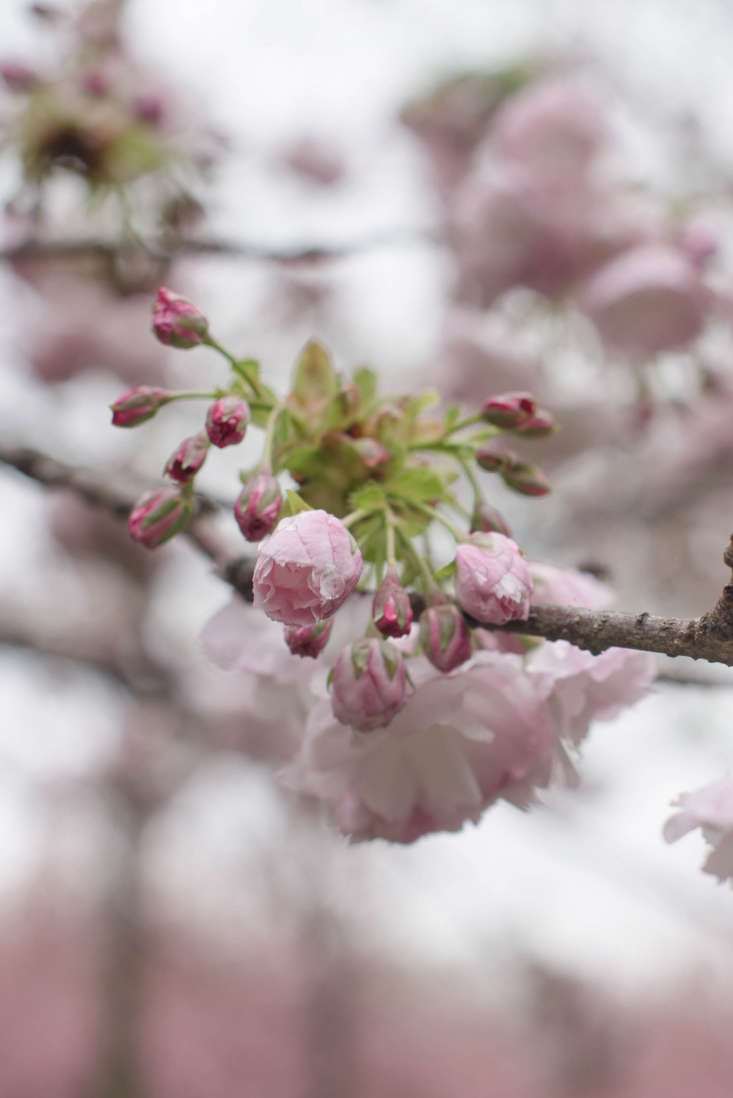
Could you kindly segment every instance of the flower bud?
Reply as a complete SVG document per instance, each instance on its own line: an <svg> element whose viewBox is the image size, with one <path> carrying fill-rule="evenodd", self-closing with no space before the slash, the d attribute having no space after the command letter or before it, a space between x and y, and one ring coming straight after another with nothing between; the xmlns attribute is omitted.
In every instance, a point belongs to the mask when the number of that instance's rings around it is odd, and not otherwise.
<svg viewBox="0 0 733 1098"><path fill-rule="evenodd" d="M239 443L245 437L247 426L250 420L250 409L246 401L234 395L229 395L218 399L208 409L206 420L206 430L209 440L214 446L222 448Z"/></svg>
<svg viewBox="0 0 733 1098"><path fill-rule="evenodd" d="M234 511L236 520L242 533L247 540L254 542L259 541L272 531L278 522L283 499L279 483L271 473L261 471L247 481L235 504Z"/></svg>
<svg viewBox="0 0 733 1098"><path fill-rule="evenodd" d="M523 495L539 497L546 495L551 491L551 485L545 473L538 467L527 463L515 462L506 470L502 474L504 481L508 487Z"/></svg>
<svg viewBox="0 0 733 1098"><path fill-rule="evenodd" d="M153 417L161 407L169 401L172 395L165 390L148 386L139 386L123 394L110 406L112 413L112 424L121 427L134 427Z"/></svg>
<svg viewBox="0 0 733 1098"><path fill-rule="evenodd" d="M202 343L208 335L208 321L204 314L190 302L162 286L158 292L158 296L153 308L153 332L161 343L182 349L187 349Z"/></svg>
<svg viewBox="0 0 733 1098"><path fill-rule="evenodd" d="M155 548L171 538L186 526L192 516L193 508L190 501L183 499L177 490L170 486L154 492L148 493L140 500L131 513L128 520L128 531L133 539L148 548Z"/></svg>
<svg viewBox="0 0 733 1098"><path fill-rule="evenodd" d="M169 458L163 472L179 483L187 483L196 475L202 466L208 452L209 444L208 438L204 432L199 433L183 441Z"/></svg>
<svg viewBox="0 0 733 1098"><path fill-rule="evenodd" d="M517 432L526 438L540 438L548 436L554 433L556 429L556 424L554 418L551 413L544 409L538 409L536 413L516 428Z"/></svg>
<svg viewBox="0 0 733 1098"><path fill-rule="evenodd" d="M478 465L484 470L488 472L497 472L502 473L511 466L519 463L519 458L513 451L507 450L498 450L491 447L483 447L476 452L476 460Z"/></svg>
<svg viewBox="0 0 733 1098"><path fill-rule="evenodd" d="M406 669L402 654L392 645L380 639L365 638L342 650L332 672L331 699L334 715L338 721L363 731L387 726L404 705L406 700Z"/></svg>
<svg viewBox="0 0 733 1098"><path fill-rule="evenodd" d="M502 624L515 619L527 620L533 586L528 566L515 541L499 533L486 534L474 533L456 548L456 577L455 582L457 602L464 611L480 622L495 624Z"/></svg>
<svg viewBox="0 0 733 1098"><path fill-rule="evenodd" d="M287 626L284 631L284 635L287 646L293 654L302 657L317 658L325 647L330 637L333 625L333 618L326 621L321 621L311 626Z"/></svg>
<svg viewBox="0 0 733 1098"><path fill-rule="evenodd" d="M441 603L427 608L420 617L420 642L427 659L439 670L447 673L465 662L471 657L471 645L469 632L462 614L453 604Z"/></svg>
<svg viewBox="0 0 733 1098"><path fill-rule="evenodd" d="M485 421L495 426L506 429L515 429L535 415L537 408L534 398L527 392L512 391L495 396L487 400L483 406L482 417Z"/></svg>
<svg viewBox="0 0 733 1098"><path fill-rule="evenodd" d="M375 594L372 606L372 618L377 628L384 636L399 637L407 635L410 631L413 618L413 612L408 593L402 585L394 569L389 569L382 583Z"/></svg>
<svg viewBox="0 0 733 1098"><path fill-rule="evenodd" d="M509 537L511 533L505 520L499 511L488 503L481 501L475 507L471 520L471 532L484 532L488 533L497 532Z"/></svg>

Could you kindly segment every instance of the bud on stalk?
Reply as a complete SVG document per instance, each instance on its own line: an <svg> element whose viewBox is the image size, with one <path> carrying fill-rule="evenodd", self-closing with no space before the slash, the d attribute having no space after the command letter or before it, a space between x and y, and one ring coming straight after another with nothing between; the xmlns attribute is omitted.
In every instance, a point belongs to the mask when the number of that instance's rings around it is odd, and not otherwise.
<svg viewBox="0 0 733 1098"><path fill-rule="evenodd" d="M121 395L110 407L112 413L112 424L121 427L135 427L151 418L157 413L158 409L171 400L173 395L165 390L148 386L139 386Z"/></svg>
<svg viewBox="0 0 733 1098"><path fill-rule="evenodd" d="M312 626L286 626L284 632L285 641L292 654L302 657L317 658L325 647L330 637L333 625L333 618L326 621L322 621Z"/></svg>
<svg viewBox="0 0 733 1098"><path fill-rule="evenodd" d="M471 520L471 532L497 532L507 536L511 536L511 532L505 520L499 511L488 503L481 501L475 507Z"/></svg>
<svg viewBox="0 0 733 1098"><path fill-rule="evenodd" d="M208 336L208 321L204 314L195 306L184 298L174 293L164 286L158 290L158 296L153 308L153 320L152 329L158 340L164 344L181 349L187 349L202 343Z"/></svg>
<svg viewBox="0 0 733 1098"><path fill-rule="evenodd" d="M413 612L408 593L400 582L395 570L390 568L374 597L372 607L372 617L376 626L384 636L399 637L407 635L410 631L413 619Z"/></svg>
<svg viewBox="0 0 733 1098"><path fill-rule="evenodd" d="M494 396L486 401L482 410L482 419L490 424L503 429L516 429L536 414L537 410L536 402L530 393L513 391Z"/></svg>
<svg viewBox="0 0 733 1098"><path fill-rule="evenodd" d="M392 645L381 639L365 638L342 650L332 671L331 696L333 712L338 721L363 731L387 726L404 705L406 700L406 669L402 654Z"/></svg>
<svg viewBox="0 0 733 1098"><path fill-rule="evenodd" d="M241 442L245 436L247 427L251 416L249 406L243 399L232 395L228 395L218 399L208 409L206 420L206 432L211 443L218 448L223 448Z"/></svg>
<svg viewBox="0 0 733 1098"><path fill-rule="evenodd" d="M471 645L469 632L462 614L453 604L441 603L427 608L420 617L420 640L424 653L432 664L439 670L446 673L451 671L471 658Z"/></svg>
<svg viewBox="0 0 733 1098"><path fill-rule="evenodd" d="M502 473L504 481L508 487L521 494L536 497L546 496L551 490L551 485L546 475L539 467L526 463L516 462Z"/></svg>
<svg viewBox="0 0 733 1098"><path fill-rule="evenodd" d="M193 479L203 465L209 448L209 442L207 437L202 431L197 434L183 441L169 458L163 472L179 483L186 483Z"/></svg>
<svg viewBox="0 0 733 1098"><path fill-rule="evenodd" d="M259 472L247 481L234 507L235 518L244 537L249 541L255 542L260 541L275 528L278 522L283 499L279 483L270 472Z"/></svg>
<svg viewBox="0 0 733 1098"><path fill-rule="evenodd" d="M131 513L128 520L128 532L133 539L148 548L156 548L171 538L186 526L193 514L193 508L191 502L182 498L178 491L170 486L143 496Z"/></svg>

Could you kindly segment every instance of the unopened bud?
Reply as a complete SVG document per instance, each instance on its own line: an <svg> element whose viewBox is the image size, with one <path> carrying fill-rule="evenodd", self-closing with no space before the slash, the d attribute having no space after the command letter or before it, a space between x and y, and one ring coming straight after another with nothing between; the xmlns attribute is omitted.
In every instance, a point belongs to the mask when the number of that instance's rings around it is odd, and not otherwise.
<svg viewBox="0 0 733 1098"><path fill-rule="evenodd" d="M284 636L287 645L292 654L302 657L317 658L326 646L331 634L333 623L333 617L325 621L321 621L311 626L289 626L284 629Z"/></svg>
<svg viewBox="0 0 733 1098"><path fill-rule="evenodd" d="M547 411L543 409L538 409L536 413L516 428L517 432L523 437L528 438L540 438L548 436L552 434L556 431L556 423L553 416Z"/></svg>
<svg viewBox="0 0 733 1098"><path fill-rule="evenodd" d="M523 495L540 497L548 494L551 490L551 485L545 473L539 467L526 463L518 462L502 473L504 481L508 487Z"/></svg>
<svg viewBox="0 0 733 1098"><path fill-rule="evenodd" d="M495 396L486 401L482 410L482 418L487 422L495 426L506 429L515 429L535 415L537 411L536 401L529 393L512 391Z"/></svg>
<svg viewBox="0 0 733 1098"><path fill-rule="evenodd" d="M331 698L334 715L338 721L363 731L387 726L406 702L406 670L403 657L396 647L381 639L365 638L342 651L333 669L331 685Z"/></svg>
<svg viewBox="0 0 733 1098"><path fill-rule="evenodd" d="M471 520L471 532L497 532L507 536L511 536L511 532L505 520L499 511L488 503L481 501L475 507Z"/></svg>
<svg viewBox="0 0 733 1098"><path fill-rule="evenodd" d="M202 466L208 452L209 444L208 438L204 432L199 432L198 434L184 440L169 458L163 472L179 483L187 483L196 475Z"/></svg>
<svg viewBox="0 0 733 1098"><path fill-rule="evenodd" d="M430 662L439 670L448 673L471 658L471 645L469 632L462 614L454 605L447 603L440 603L425 610L420 618L420 641L424 652Z"/></svg>
<svg viewBox="0 0 733 1098"><path fill-rule="evenodd" d="M133 539L148 548L155 548L171 538L186 526L192 516L193 510L192 504L181 496L176 489L171 487L148 493L140 500L131 513L128 520L128 532Z"/></svg>
<svg viewBox="0 0 733 1098"><path fill-rule="evenodd" d="M410 631L413 618L413 612L408 593L402 585L395 571L390 569L374 596L372 608L372 617L376 626L384 636L399 637L407 635Z"/></svg>
<svg viewBox="0 0 733 1098"><path fill-rule="evenodd" d="M121 395L110 407L112 413L112 424L121 427L134 427L153 417L162 406L171 400L172 395L165 390L148 386L139 386Z"/></svg>
<svg viewBox="0 0 733 1098"><path fill-rule="evenodd" d="M234 513L241 532L248 541L259 542L274 529L278 522L283 499L279 483L271 473L261 471L248 480L235 504Z"/></svg>
<svg viewBox="0 0 733 1098"><path fill-rule="evenodd" d="M390 460L391 454L379 441L373 438L367 436L352 440L353 448L358 452L359 456L364 464L368 469L374 469Z"/></svg>
<svg viewBox="0 0 733 1098"><path fill-rule="evenodd" d="M489 447L480 448L476 453L476 460L478 465L485 471L502 473L513 465L519 463L519 458L515 453L509 450L500 450Z"/></svg>
<svg viewBox="0 0 733 1098"><path fill-rule="evenodd" d="M239 443L245 437L247 426L250 420L250 411L248 403L241 398L231 395L217 399L208 410L206 420L206 430L209 440L214 446L222 448Z"/></svg>
<svg viewBox="0 0 733 1098"><path fill-rule="evenodd" d="M208 335L208 321L204 314L190 302L165 287L160 287L153 309L153 331L161 343L182 349L188 349L201 343Z"/></svg>

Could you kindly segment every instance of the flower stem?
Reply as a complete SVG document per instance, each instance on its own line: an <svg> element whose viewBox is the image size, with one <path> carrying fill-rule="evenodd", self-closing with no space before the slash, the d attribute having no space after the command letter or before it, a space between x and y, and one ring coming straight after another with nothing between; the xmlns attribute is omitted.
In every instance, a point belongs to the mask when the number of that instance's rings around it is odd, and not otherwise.
<svg viewBox="0 0 733 1098"><path fill-rule="evenodd" d="M410 539L401 528L396 527L396 532L411 559L416 566L424 584L426 598L433 592L440 592L440 589L431 571L422 556L417 552Z"/></svg>
<svg viewBox="0 0 733 1098"><path fill-rule="evenodd" d="M430 518L439 522L449 531L456 541L460 541L464 536L462 532L434 508L420 502L412 500L410 506L420 511Z"/></svg>
<svg viewBox="0 0 733 1098"><path fill-rule="evenodd" d="M482 493L476 476L468 461L462 458L457 458L471 486L474 495L475 505L481 504L482 499Z"/></svg>

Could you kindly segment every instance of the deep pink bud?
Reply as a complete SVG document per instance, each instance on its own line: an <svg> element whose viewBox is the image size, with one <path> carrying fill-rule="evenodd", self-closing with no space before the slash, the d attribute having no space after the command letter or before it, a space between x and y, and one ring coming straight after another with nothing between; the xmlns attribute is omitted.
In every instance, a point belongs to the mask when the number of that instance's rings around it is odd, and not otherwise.
<svg viewBox="0 0 733 1098"><path fill-rule="evenodd" d="M487 534L475 533L458 545L456 552L456 598L462 609L480 622L502 624L515 619L527 620L533 586L528 566L515 542L499 533Z"/></svg>
<svg viewBox="0 0 733 1098"><path fill-rule="evenodd" d="M330 637L333 625L333 617L327 621L321 621L312 626L286 626L284 632L285 641L292 654L304 657L317 658L325 647Z"/></svg>
<svg viewBox="0 0 733 1098"><path fill-rule="evenodd" d="M535 415L537 408L534 398L527 392L516 392L512 391L494 396L485 402L482 412L482 418L487 422L500 428L515 429Z"/></svg>
<svg viewBox="0 0 733 1098"><path fill-rule="evenodd" d="M89 70L83 75L81 86L85 94L94 97L101 97L105 95L109 92L111 85L111 77L109 72L102 68L94 68Z"/></svg>
<svg viewBox="0 0 733 1098"><path fill-rule="evenodd" d="M551 485L545 473L538 467L527 463L515 462L502 473L504 481L508 487L523 495L539 497L546 495L551 491Z"/></svg>
<svg viewBox="0 0 733 1098"><path fill-rule="evenodd" d="M132 104L133 112L137 118L153 126L158 126L162 121L165 114L165 104L163 99L160 95L153 93L144 93L135 97Z"/></svg>
<svg viewBox="0 0 733 1098"><path fill-rule="evenodd" d="M171 538L186 526L192 515L193 509L190 501L183 499L176 489L170 487L148 493L140 500L131 513L128 520L128 531L134 540L149 548L155 548Z"/></svg>
<svg viewBox="0 0 733 1098"><path fill-rule="evenodd" d="M206 430L210 441L215 447L223 448L241 442L245 436L247 427L251 416L249 406L246 401L236 396L230 395L218 399L209 407L206 419Z"/></svg>
<svg viewBox="0 0 733 1098"><path fill-rule="evenodd" d="M511 533L505 520L499 511L488 503L482 501L476 505L471 520L471 532L484 532L488 533L497 532L509 537Z"/></svg>
<svg viewBox="0 0 733 1098"><path fill-rule="evenodd" d="M524 437L531 438L538 438L545 437L554 433L556 429L556 424L554 418L551 413L544 409L538 409L536 413L517 427L516 431Z"/></svg>
<svg viewBox="0 0 733 1098"><path fill-rule="evenodd" d="M165 465L164 472L173 479L180 483L187 483L196 475L204 463L209 447L209 440L204 432L199 432L198 434L186 439L181 443L170 457Z"/></svg>
<svg viewBox="0 0 733 1098"><path fill-rule="evenodd" d="M489 446L479 449L476 453L476 460L478 465L487 472L498 472L502 473L514 465L519 463L519 458L513 451L507 450L499 450Z"/></svg>
<svg viewBox="0 0 733 1098"><path fill-rule="evenodd" d="M376 626L384 636L399 637L407 635L410 631L413 619L413 612L408 593L400 582L396 573L393 569L389 569L382 583L375 594L372 607L372 617Z"/></svg>
<svg viewBox="0 0 733 1098"><path fill-rule="evenodd" d="M469 632L462 614L453 604L442 603L427 608L420 617L420 640L423 651L431 663L442 672L449 672L471 658L471 645Z"/></svg>
<svg viewBox="0 0 733 1098"><path fill-rule="evenodd" d="M208 321L204 314L190 302L165 287L160 287L153 309L153 331L161 343L183 349L187 349L202 343L208 334Z"/></svg>
<svg viewBox="0 0 733 1098"><path fill-rule="evenodd" d="M360 577L363 561L357 544L343 523L332 514L320 509L301 512L282 520L271 535L260 543L253 578L254 605L263 609L268 617L288 625L312 625L333 615L353 591Z"/></svg>
<svg viewBox="0 0 733 1098"><path fill-rule="evenodd" d="M403 656L394 646L380 639L365 638L342 650L332 672L331 699L334 715L338 721L363 731L387 726L404 705L406 700L406 671Z"/></svg>
<svg viewBox="0 0 733 1098"><path fill-rule="evenodd" d="M241 532L248 541L256 542L261 540L274 529L278 522L283 500L281 488L275 477L269 472L259 472L247 481L235 504L234 513Z"/></svg>
<svg viewBox="0 0 733 1098"><path fill-rule="evenodd" d="M153 417L162 406L171 400L172 394L162 389L148 386L139 386L121 395L110 407L112 414L112 424L121 427L134 427Z"/></svg>

